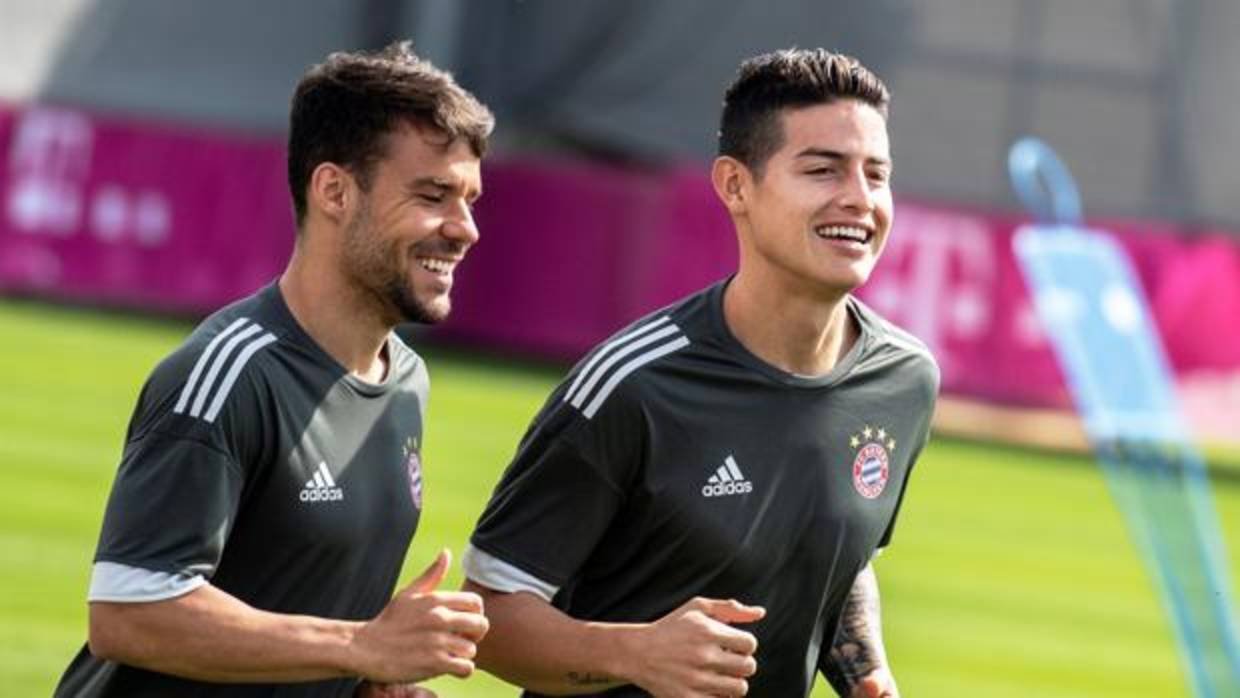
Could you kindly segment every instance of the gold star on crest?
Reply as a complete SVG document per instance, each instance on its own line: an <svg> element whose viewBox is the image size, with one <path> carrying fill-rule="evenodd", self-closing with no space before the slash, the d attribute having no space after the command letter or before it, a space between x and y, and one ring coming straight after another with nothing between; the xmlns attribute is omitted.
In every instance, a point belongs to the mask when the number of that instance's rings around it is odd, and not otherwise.
<svg viewBox="0 0 1240 698"><path fill-rule="evenodd" d="M854 436L850 436L850 447L853 449L857 449L860 445L860 440L857 436L853 435Z"/></svg>
<svg viewBox="0 0 1240 698"><path fill-rule="evenodd" d="M871 427L867 425L863 430L863 437L867 440L871 439L873 435L873 431Z"/></svg>
<svg viewBox="0 0 1240 698"><path fill-rule="evenodd" d="M888 440L887 445L887 449L889 452L895 450L896 442L893 438Z"/></svg>
<svg viewBox="0 0 1240 698"><path fill-rule="evenodd" d="M877 432L877 437L879 441L884 441L887 437L886 430L880 427Z"/></svg>

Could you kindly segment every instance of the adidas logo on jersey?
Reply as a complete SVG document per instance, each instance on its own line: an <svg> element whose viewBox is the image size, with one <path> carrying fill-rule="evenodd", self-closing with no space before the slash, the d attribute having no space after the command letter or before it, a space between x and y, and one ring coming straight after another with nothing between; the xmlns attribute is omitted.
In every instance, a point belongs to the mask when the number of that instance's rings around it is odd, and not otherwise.
<svg viewBox="0 0 1240 698"><path fill-rule="evenodd" d="M751 482L745 479L732 455L728 455L725 461L709 479L707 484L702 487L702 496L707 497L717 497L752 493L753 487Z"/></svg>
<svg viewBox="0 0 1240 698"><path fill-rule="evenodd" d="M337 486L325 462L320 462L313 477L305 483L299 497L302 502L338 501L343 500L343 489Z"/></svg>

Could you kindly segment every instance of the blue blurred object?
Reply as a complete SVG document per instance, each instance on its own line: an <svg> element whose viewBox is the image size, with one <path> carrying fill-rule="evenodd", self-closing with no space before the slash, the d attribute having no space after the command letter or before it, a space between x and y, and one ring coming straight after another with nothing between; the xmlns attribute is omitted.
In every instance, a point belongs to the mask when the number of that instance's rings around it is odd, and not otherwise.
<svg viewBox="0 0 1240 698"><path fill-rule="evenodd" d="M1183 419L1166 357L1141 287L1123 249L1106 232L1087 229L1082 223L1080 198L1069 171L1052 149L1038 139L1025 138L1013 145L1008 158L1013 189L1040 222L1020 228L1013 243L1038 316L1047 333L1112 492L1159 588L1173 624L1195 697L1228 698L1240 696L1240 652L1233 612L1225 551L1204 462Z"/></svg>

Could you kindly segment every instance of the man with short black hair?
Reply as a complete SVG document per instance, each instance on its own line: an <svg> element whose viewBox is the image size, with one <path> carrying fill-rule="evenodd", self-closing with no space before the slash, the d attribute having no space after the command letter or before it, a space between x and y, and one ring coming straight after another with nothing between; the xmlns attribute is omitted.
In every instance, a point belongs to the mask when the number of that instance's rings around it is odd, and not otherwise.
<svg viewBox="0 0 1240 698"><path fill-rule="evenodd" d="M483 595L492 629L479 648L479 666L528 689L526 695L807 696L820 670L842 696L894 698L898 693L881 641L877 582L869 561L889 542L910 471L927 440L940 376L926 346L884 320L850 294L867 279L883 249L892 225L891 163L886 124L889 93L881 81L854 59L823 51L791 50L747 60L727 93L712 181L736 228L741 258L735 275L634 323L593 350L555 390L531 426L478 523L465 556L467 588Z"/></svg>
<svg viewBox="0 0 1240 698"><path fill-rule="evenodd" d="M414 55L406 42L376 54L336 53L308 71L297 87L289 116L288 175L297 221L296 247L280 280L210 316L154 370L140 394L106 511L90 583L90 640L67 669L54 695L86 698L160 696L350 696L357 690L364 695L431 696L411 683L442 674L469 676L476 643L488 630L480 599L473 593L435 591L451 560L444 550L420 578L393 597L393 590L422 509L421 450L429 380L423 360L392 331L401 321L436 322L448 316L454 268L478 238L470 207L481 193L480 164L494 120L488 110L447 75Z"/></svg>

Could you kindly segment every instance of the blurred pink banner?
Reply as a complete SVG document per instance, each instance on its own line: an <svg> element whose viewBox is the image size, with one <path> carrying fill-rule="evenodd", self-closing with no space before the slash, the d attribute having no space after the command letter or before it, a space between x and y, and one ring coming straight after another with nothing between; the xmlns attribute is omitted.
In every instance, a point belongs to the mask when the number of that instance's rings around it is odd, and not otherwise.
<svg viewBox="0 0 1240 698"><path fill-rule="evenodd" d="M294 230L284 173L284 153L278 139L258 140L96 118L65 108L35 107L6 113L0 110L0 152L7 154L0 177L0 289L89 302L196 312L211 310L252 291L278 274L291 248Z"/></svg>
<svg viewBox="0 0 1240 698"><path fill-rule="evenodd" d="M205 314L278 276L291 249L294 234L281 141L98 118L66 108L0 109L0 152L7 154L0 175L0 291L99 303ZM636 317L727 275L735 267L736 247L730 224L712 191L704 169L640 170L566 161L526 159L487 163L484 174L486 194L476 211L483 238L458 272L453 315L434 335L508 351L570 360ZM902 199L884 259L860 295L875 308L925 341L942 363L945 392L1015 405L1067 406L1066 392L1011 253L1011 235L1024 219ZM1194 419L1223 423L1240 413L1240 238L1220 230L1190 237L1174 226L1145 222L1090 220L1091 226L1113 231L1129 251L1140 273Z"/></svg>

